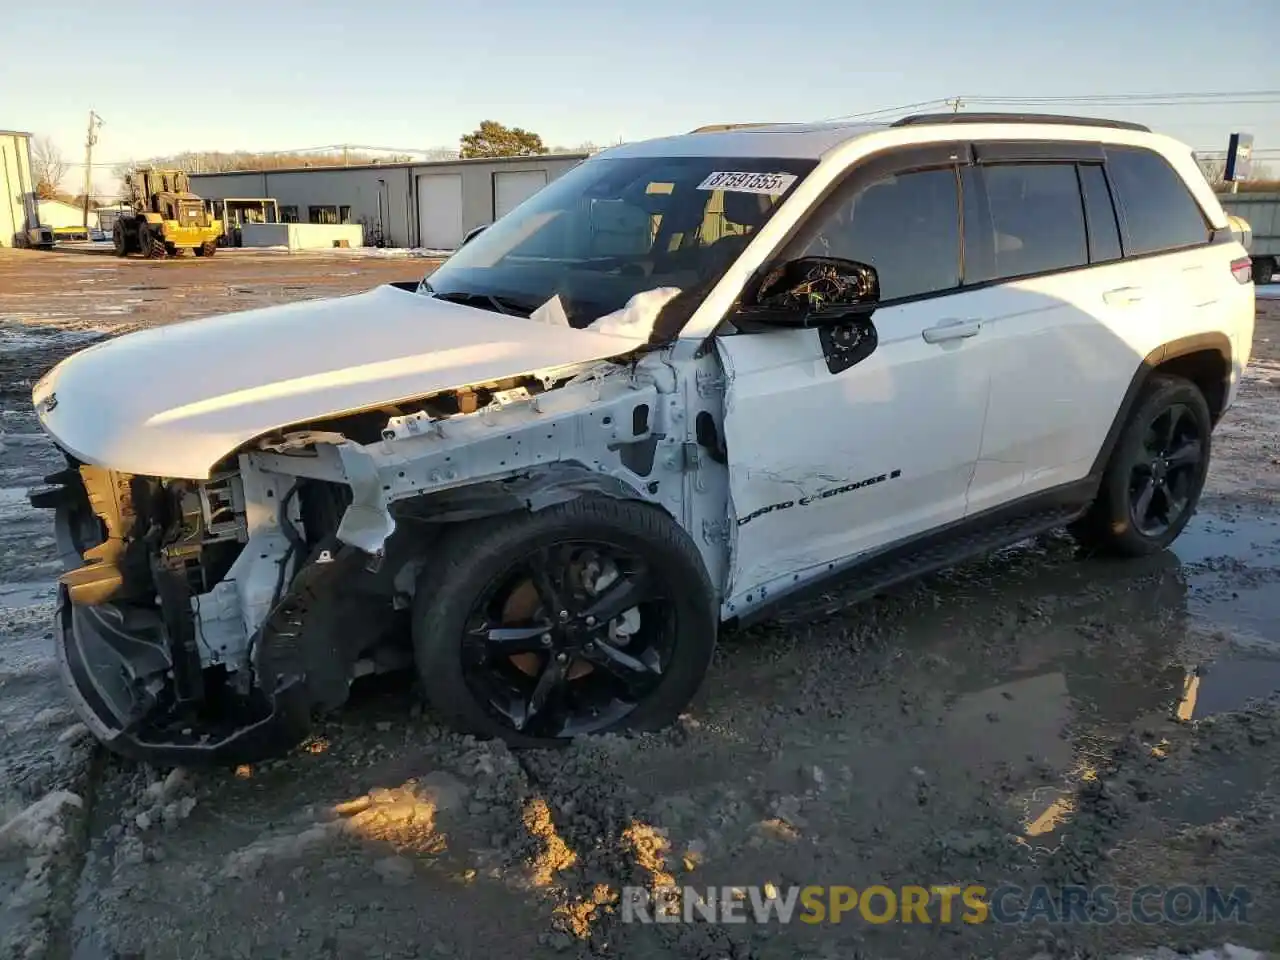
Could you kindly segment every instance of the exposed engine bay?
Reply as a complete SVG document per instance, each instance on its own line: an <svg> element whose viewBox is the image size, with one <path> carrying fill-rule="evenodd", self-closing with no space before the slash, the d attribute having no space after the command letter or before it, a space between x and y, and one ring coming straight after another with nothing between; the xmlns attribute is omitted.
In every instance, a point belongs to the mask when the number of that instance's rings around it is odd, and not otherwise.
<svg viewBox="0 0 1280 960"><path fill-rule="evenodd" d="M97 737L122 753L162 763L245 762L281 752L306 737L313 713L344 704L353 679L411 664L405 618L450 525L516 510L536 510L589 493L655 503L693 530L705 530L700 547L713 577L725 574L727 476L718 429L722 419L714 353L685 368L697 379L687 384L655 353L635 361L585 364L575 370L489 382L271 432L224 459L206 480L135 476L80 462L74 457L31 498L34 505L52 508L66 568L59 591L60 663L77 708ZM686 410L698 420L698 443L687 442ZM589 586L607 583L609 570L586 569Z"/></svg>

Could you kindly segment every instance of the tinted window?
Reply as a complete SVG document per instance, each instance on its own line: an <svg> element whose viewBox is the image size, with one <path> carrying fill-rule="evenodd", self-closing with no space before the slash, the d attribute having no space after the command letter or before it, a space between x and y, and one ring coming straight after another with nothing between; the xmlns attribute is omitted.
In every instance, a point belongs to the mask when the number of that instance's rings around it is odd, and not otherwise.
<svg viewBox="0 0 1280 960"><path fill-rule="evenodd" d="M1085 265L1089 260L1082 202L1074 164L1008 164L982 168L989 205L994 244L995 278L1008 278Z"/></svg>
<svg viewBox="0 0 1280 960"><path fill-rule="evenodd" d="M1155 252L1206 243L1209 238L1209 228L1199 207L1182 180L1164 158L1148 150L1107 147L1108 171L1117 192L1125 230L1125 253L1131 255Z"/></svg>
<svg viewBox="0 0 1280 960"><path fill-rule="evenodd" d="M954 169L941 169L900 174L877 180L843 196L821 213L818 225L798 255L839 257L869 264L878 271L882 301L955 288L960 280L959 194Z"/></svg>
<svg viewBox="0 0 1280 960"><path fill-rule="evenodd" d="M1078 169L1084 200L1088 225L1090 261L1095 263L1116 260L1122 256L1119 231L1113 204L1103 168L1099 165L1080 165Z"/></svg>
<svg viewBox="0 0 1280 960"><path fill-rule="evenodd" d="M694 303L720 279L787 196L816 165L815 160L663 156L599 157L583 162L556 179L469 242L432 273L421 289L427 293L491 310L496 300L502 309L527 314L557 295L573 327L583 328L599 317L623 307L635 294L661 287L678 287ZM668 313L662 322L687 320L688 313ZM679 332L659 324L662 335Z"/></svg>

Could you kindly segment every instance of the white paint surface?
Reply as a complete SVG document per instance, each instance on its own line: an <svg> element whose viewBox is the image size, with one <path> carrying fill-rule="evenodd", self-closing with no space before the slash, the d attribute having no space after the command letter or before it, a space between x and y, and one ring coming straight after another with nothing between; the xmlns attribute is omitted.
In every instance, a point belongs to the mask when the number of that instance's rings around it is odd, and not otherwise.
<svg viewBox="0 0 1280 960"><path fill-rule="evenodd" d="M607 359L630 351L638 340L566 328L445 302L387 286L360 295L246 311L145 330L90 347L62 362L37 384L33 394L44 429L79 458L129 473L203 479L221 458L267 431L321 417L394 403L449 389L555 367ZM41 406L52 394L58 402L51 412Z"/></svg>
<svg viewBox="0 0 1280 960"><path fill-rule="evenodd" d="M729 372L725 422L732 502L738 525L729 602L737 603L762 586L772 590L854 554L962 518L966 491L979 451L988 390L987 370L971 339L929 345L921 333L941 317L937 300L886 308L875 314L880 343L874 353L853 367L832 375L825 361L816 329L779 329L753 335L723 337L717 342ZM833 495L829 492L882 475L885 480ZM758 511L787 502L793 504L741 522Z"/></svg>
<svg viewBox="0 0 1280 960"><path fill-rule="evenodd" d="M419 245L423 247L452 250L460 244L463 236L463 211L462 176L458 174L419 175L417 184L419 227Z"/></svg>

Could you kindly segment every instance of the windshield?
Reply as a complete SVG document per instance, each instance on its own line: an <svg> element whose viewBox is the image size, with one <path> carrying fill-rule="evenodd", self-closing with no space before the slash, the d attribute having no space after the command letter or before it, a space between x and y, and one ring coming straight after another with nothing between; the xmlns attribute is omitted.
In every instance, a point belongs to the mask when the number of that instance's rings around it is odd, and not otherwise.
<svg viewBox="0 0 1280 960"><path fill-rule="evenodd" d="M557 294L573 327L580 328L623 307L634 294L660 287L674 287L684 291L709 291L786 196L817 163L811 160L755 158L640 157L588 160L546 186L457 251L424 282L423 291L439 297L499 311L527 315Z"/></svg>

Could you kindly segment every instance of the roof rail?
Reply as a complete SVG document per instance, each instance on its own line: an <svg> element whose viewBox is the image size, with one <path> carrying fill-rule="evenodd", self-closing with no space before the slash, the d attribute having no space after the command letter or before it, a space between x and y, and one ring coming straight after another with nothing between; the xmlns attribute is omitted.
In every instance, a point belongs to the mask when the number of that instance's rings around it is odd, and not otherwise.
<svg viewBox="0 0 1280 960"><path fill-rule="evenodd" d="M712 124L701 126L688 132L690 133L715 132L736 129L769 126L777 125L769 122L748 122L744 123Z"/></svg>
<svg viewBox="0 0 1280 960"><path fill-rule="evenodd" d="M1150 128L1144 125L1128 121L1046 114L976 112L972 113L943 113L910 115L895 121L891 126L896 127L934 124L965 123L997 123L1077 125L1150 132Z"/></svg>

